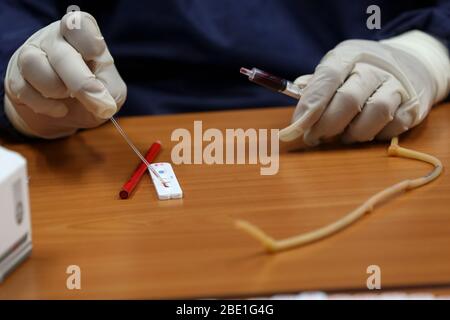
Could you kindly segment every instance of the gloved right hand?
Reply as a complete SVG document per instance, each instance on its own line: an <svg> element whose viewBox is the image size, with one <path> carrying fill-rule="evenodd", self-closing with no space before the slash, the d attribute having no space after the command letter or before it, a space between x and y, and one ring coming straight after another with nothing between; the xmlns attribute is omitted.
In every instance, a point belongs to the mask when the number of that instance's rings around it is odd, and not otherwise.
<svg viewBox="0 0 450 320"><path fill-rule="evenodd" d="M114 64L113 59L101 34L95 19L89 14L82 12L72 12L67 14L59 21L53 23L32 35L13 55L9 62L5 79L5 113L15 128L20 132L26 135L50 139L62 137L72 134L81 128L91 128L100 125L116 113L125 102L127 89ZM80 22L80 28L71 28L70 22L74 19L75 14L79 14Z"/></svg>
<svg viewBox="0 0 450 320"><path fill-rule="evenodd" d="M345 143L370 141L374 139L386 140L399 135L422 122L430 111L432 105L444 99L450 93L450 63L448 51L445 45L436 38L421 31L414 30L390 39L381 41L359 40L350 40L344 41L326 55L317 67L314 74L301 77L296 80L297 85L306 86L294 113L291 125L281 130L279 136L282 141L291 141L301 138L306 145L313 146L339 137Z"/></svg>

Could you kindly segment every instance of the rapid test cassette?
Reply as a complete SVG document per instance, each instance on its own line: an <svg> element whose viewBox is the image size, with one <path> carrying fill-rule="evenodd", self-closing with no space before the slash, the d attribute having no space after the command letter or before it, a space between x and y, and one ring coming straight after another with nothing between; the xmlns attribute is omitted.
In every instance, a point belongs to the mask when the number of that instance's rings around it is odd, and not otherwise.
<svg viewBox="0 0 450 320"><path fill-rule="evenodd" d="M149 165L158 173L160 177L158 177L154 174L153 170L149 169L150 174L157 193L158 199L160 200L179 199L183 197L183 192L180 186L172 167L170 163L164 163L154 163Z"/></svg>

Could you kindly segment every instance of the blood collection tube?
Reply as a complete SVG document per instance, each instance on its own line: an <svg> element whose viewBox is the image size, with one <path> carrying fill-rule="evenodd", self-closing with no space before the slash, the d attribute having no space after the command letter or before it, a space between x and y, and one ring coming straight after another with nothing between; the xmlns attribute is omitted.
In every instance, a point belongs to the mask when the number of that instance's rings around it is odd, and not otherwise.
<svg viewBox="0 0 450 320"><path fill-rule="evenodd" d="M245 68L241 68L239 73L246 75L250 81L251 81L267 88L273 91L279 92L289 96L296 99L300 99L302 92L302 88L291 82L285 79L278 77L256 68L249 69Z"/></svg>
<svg viewBox="0 0 450 320"><path fill-rule="evenodd" d="M123 186L119 194L121 199L127 199L139 182L142 176L147 170L147 166L145 163L141 162L135 170L131 177ZM145 158L149 164L155 159L161 148L161 142L156 140L151 146L145 156Z"/></svg>

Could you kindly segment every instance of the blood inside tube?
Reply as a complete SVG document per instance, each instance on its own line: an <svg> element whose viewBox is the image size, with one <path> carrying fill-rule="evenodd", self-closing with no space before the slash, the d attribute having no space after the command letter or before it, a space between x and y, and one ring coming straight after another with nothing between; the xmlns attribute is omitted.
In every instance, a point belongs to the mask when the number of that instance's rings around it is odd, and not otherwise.
<svg viewBox="0 0 450 320"><path fill-rule="evenodd" d="M286 80L278 77L256 68L249 70L242 67L241 73L248 75L250 81L254 82L258 84L274 91L282 91L286 88L286 84L287 84Z"/></svg>

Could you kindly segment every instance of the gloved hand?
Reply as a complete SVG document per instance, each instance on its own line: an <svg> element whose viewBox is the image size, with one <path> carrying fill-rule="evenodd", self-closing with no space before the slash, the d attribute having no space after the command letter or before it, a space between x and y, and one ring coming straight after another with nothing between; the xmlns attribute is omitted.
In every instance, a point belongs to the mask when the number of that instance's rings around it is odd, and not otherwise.
<svg viewBox="0 0 450 320"><path fill-rule="evenodd" d="M13 55L9 62L5 79L5 113L17 130L27 135L51 139L66 136L74 133L80 128L90 128L95 127L106 121L118 111L125 101L127 89L114 64L113 59L101 34L95 19L89 14L82 12L72 12L65 15L62 20L53 23L32 35ZM80 15L80 29L72 28L75 13Z"/></svg>
<svg viewBox="0 0 450 320"><path fill-rule="evenodd" d="M305 86L303 95L299 101L290 126L280 131L280 141L291 141L302 136L305 144L313 146L338 136L345 143L369 141L375 138L384 140L396 136L417 125L427 116L433 104L445 98L449 92L450 63L447 49L436 39L420 31L412 31L394 38L382 41L351 40L343 42L325 56L317 67L314 74L300 77L296 81L297 85Z"/></svg>

